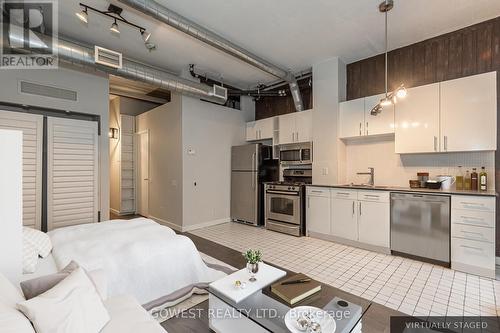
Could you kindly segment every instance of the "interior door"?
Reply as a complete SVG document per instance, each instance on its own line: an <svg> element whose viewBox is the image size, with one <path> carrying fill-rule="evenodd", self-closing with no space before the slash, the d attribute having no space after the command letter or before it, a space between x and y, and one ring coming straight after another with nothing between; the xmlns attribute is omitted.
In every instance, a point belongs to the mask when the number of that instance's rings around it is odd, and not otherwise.
<svg viewBox="0 0 500 333"><path fill-rule="evenodd" d="M150 154L149 135L149 131L139 132L137 137L138 152L138 177L137 175L138 183L137 189L138 199L138 213L143 216L149 216L149 187L150 179L149 164Z"/></svg>
<svg viewBox="0 0 500 333"><path fill-rule="evenodd" d="M41 224L42 172L43 130L43 116L39 115L19 113L0 110L0 128L4 129L21 130L23 133L23 197L23 225L35 228L41 230Z"/></svg>
<svg viewBox="0 0 500 333"><path fill-rule="evenodd" d="M98 123L94 121L89 121L61 118L48 117L47 122L47 206L47 224L48 230L66 226L97 222L99 209L99 186L98 171L99 167L98 154Z"/></svg>
<svg viewBox="0 0 500 333"><path fill-rule="evenodd" d="M440 121L439 89L439 83L433 84L407 89L407 97L399 100L395 107L395 152L400 154L409 153L439 152Z"/></svg>

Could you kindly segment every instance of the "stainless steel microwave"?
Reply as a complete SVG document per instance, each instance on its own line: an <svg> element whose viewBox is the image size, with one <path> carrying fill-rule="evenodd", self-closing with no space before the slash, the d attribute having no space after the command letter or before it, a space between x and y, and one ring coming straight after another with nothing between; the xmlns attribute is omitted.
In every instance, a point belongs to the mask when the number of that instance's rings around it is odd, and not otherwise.
<svg viewBox="0 0 500 333"><path fill-rule="evenodd" d="M286 144L280 146L280 163L283 165L293 165L312 164L313 158L313 149L312 142L303 142L305 143Z"/></svg>

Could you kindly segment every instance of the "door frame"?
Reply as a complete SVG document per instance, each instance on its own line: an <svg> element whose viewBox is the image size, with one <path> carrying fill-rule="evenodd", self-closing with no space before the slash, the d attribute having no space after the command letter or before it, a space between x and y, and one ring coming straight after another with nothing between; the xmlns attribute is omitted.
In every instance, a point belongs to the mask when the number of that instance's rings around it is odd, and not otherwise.
<svg viewBox="0 0 500 333"><path fill-rule="evenodd" d="M150 165L151 157L150 158L151 153L150 132L150 128L145 130L139 131L134 134L136 138L134 143L135 153L134 165L135 173L136 185L135 191L136 213L139 214L139 208L140 204L139 199L139 186L141 186L141 194L142 192L142 178L139 177L140 175L139 165L140 161L140 152L141 154L140 145L140 136L146 134L148 138L148 181L147 198L148 198L147 202L148 206L147 211L147 216L144 217L150 217L149 207L150 199L150 191L151 173L151 169Z"/></svg>

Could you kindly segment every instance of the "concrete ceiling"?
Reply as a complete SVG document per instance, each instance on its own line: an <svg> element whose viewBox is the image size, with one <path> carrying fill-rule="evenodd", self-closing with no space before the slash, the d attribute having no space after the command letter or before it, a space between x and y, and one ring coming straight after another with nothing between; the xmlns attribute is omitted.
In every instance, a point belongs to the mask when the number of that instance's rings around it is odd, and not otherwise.
<svg viewBox="0 0 500 333"><path fill-rule="evenodd" d="M236 1L220 0L156 0L173 10L208 28L254 53L286 69L301 71L320 61L337 55L348 63L384 52L384 17L376 10L380 0L357 0L353 1L323 0L240 0ZM260 83L275 82L275 78L169 27L159 23L129 8L124 8L123 17L145 27L153 33L152 39L159 48L150 53L145 48L138 32L130 27L120 24L121 34L117 36L109 32L110 20L97 14L89 13L89 25L83 25L73 13L79 11L78 0L59 1L59 30L61 34L89 43L96 44L122 52L129 57L179 73L187 70L188 64L195 63L200 71L219 76L228 83L244 88ZM500 0L395 0L395 6L389 15L389 48L394 49L483 21L500 15ZM122 6L117 1L93 0L82 0L87 4L105 10L110 2Z"/></svg>

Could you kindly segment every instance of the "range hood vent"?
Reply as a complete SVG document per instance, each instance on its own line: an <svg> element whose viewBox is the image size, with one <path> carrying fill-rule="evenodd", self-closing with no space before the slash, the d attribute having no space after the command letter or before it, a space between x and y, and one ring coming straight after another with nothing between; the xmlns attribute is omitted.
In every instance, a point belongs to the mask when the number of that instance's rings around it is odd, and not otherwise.
<svg viewBox="0 0 500 333"><path fill-rule="evenodd" d="M95 61L98 65L99 64L117 69L121 69L122 67L122 54L96 45L94 55L95 53Z"/></svg>

